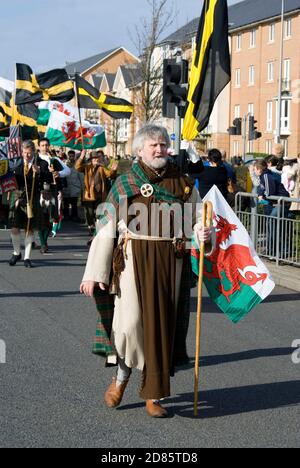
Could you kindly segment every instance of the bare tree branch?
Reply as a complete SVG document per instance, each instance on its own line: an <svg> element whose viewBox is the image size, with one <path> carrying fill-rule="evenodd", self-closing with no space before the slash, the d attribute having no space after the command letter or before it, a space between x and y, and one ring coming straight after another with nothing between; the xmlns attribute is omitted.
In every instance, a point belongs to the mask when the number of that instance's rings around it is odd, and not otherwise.
<svg viewBox="0 0 300 468"><path fill-rule="evenodd" d="M161 116L162 98L162 67L161 60L155 61L154 53L167 29L171 26L174 21L176 14L173 3L168 8L169 0L147 0L149 8L149 16L141 20L135 27L134 38L129 32L132 42L137 49L141 60L140 69L141 83L140 88L136 98L136 103L139 107L140 115L140 120L143 122L152 121Z"/></svg>

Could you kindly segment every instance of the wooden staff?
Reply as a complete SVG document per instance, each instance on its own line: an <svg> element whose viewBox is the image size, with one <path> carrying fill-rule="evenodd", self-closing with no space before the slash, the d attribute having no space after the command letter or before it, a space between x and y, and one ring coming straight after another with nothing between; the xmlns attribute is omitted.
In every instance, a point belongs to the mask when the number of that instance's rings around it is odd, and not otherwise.
<svg viewBox="0 0 300 468"><path fill-rule="evenodd" d="M29 198L28 189L26 176L24 172L25 181L25 185L27 202L27 217L28 219L27 224L26 235L27 237L29 233L30 223L31 219L34 217L33 210L33 200L35 185L36 176L36 172L33 171L33 178L31 192L30 201ZM36 153L33 164L36 165L37 161L37 155Z"/></svg>
<svg viewBox="0 0 300 468"><path fill-rule="evenodd" d="M77 74L75 74L74 89L76 102L78 113L79 120L80 126L80 130L82 141L82 150L85 150L84 143L84 139L82 123L81 115L80 110L79 104L78 91L77 87L76 78Z"/></svg>
<svg viewBox="0 0 300 468"><path fill-rule="evenodd" d="M201 241L200 250L199 267L198 290L197 316L196 333L196 344L195 367L194 390L194 416L196 417L198 414L198 397L199 389L198 391L199 381L199 368L200 348L201 326L202 299L203 289L204 264L205 248L205 243ZM206 202L203 204L202 221L204 227L211 227L213 207L211 202Z"/></svg>

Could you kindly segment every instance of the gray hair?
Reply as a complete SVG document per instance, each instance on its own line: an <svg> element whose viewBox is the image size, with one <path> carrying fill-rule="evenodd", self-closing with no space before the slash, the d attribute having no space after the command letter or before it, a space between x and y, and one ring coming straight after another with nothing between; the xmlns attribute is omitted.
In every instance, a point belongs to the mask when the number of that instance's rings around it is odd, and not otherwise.
<svg viewBox="0 0 300 468"><path fill-rule="evenodd" d="M34 152L35 150L35 145L32 140L26 140L22 142L22 149L31 148Z"/></svg>
<svg viewBox="0 0 300 468"><path fill-rule="evenodd" d="M170 139L167 131L165 127L159 125L153 124L147 124L139 130L134 138L132 146L132 151L135 156L138 156L138 151L144 148L145 141L151 139L155 140L160 139L164 139L169 148L171 144Z"/></svg>

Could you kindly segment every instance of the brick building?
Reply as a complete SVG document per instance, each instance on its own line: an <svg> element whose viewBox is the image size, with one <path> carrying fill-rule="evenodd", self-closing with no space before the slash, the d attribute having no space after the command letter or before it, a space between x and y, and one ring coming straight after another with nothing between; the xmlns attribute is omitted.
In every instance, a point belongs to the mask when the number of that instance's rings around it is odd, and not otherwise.
<svg viewBox="0 0 300 468"><path fill-rule="evenodd" d="M231 156L243 154L243 143L241 137L233 136L229 137L227 131L235 117L242 117L248 114L254 115L257 122L256 126L262 133L262 138L253 142L248 142L247 151L258 153L270 153L276 133L279 84L281 33L281 0L246 0L229 7L229 37L232 60L232 79L230 84L226 87L217 100L208 127L203 133L202 139L206 141L206 147L217 147L226 149ZM281 127L280 132L282 141L286 149L286 154L297 155L300 151L300 0L285 0L285 7L283 51L283 69L282 94ZM169 36L160 44L159 49L162 58L169 58L176 47L182 47L184 58L190 58L194 49L199 20L198 17Z"/></svg>

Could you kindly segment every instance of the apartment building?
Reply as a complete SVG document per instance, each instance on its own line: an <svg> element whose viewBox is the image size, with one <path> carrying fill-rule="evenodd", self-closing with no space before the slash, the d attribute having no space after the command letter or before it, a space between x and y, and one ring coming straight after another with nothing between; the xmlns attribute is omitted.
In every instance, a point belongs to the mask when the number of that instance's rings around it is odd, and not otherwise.
<svg viewBox="0 0 300 468"><path fill-rule="evenodd" d="M65 68L70 75L78 73L95 87L104 93L116 96L127 100L134 103L140 82L140 77L138 72L140 59L123 47L118 47L113 49L109 50L73 63L68 63ZM86 109L84 112L84 117L93 122L99 122L105 127L107 143L106 152L110 156L131 154L132 143L133 137L139 125L139 120L137 116L138 110L136 105L135 107L134 114L130 120L116 120L97 109Z"/></svg>
<svg viewBox="0 0 300 468"><path fill-rule="evenodd" d="M217 147L226 149L229 156L242 155L244 151L242 137L234 136L229 137L227 130L234 118L249 115L254 115L258 130L262 133L262 137L255 141L247 143L247 152L264 153L270 153L276 134L279 90L281 31L281 0L246 0L229 7L229 37L232 60L232 79L230 84L226 87L217 100L207 129L203 132L199 139L205 141L206 148ZM285 0L284 32L283 47L282 97L280 135L286 150L286 154L295 155L300 152L300 15L300 0ZM190 58L194 48L199 21L197 17L192 21L165 39L159 46L162 58L169 58L177 47L182 47L184 58Z"/></svg>
<svg viewBox="0 0 300 468"><path fill-rule="evenodd" d="M102 111L100 118L100 123L105 127L107 143L106 153L110 156L118 156L122 157L132 154L132 147L133 139L141 124L141 117L139 112L140 108L139 103L139 97L142 87L142 77L139 63L135 64L120 66L115 74L109 74L105 73L102 78L99 88L101 92L112 94L128 101L132 103L134 107L134 111L130 120L126 119L116 120L111 118Z"/></svg>

